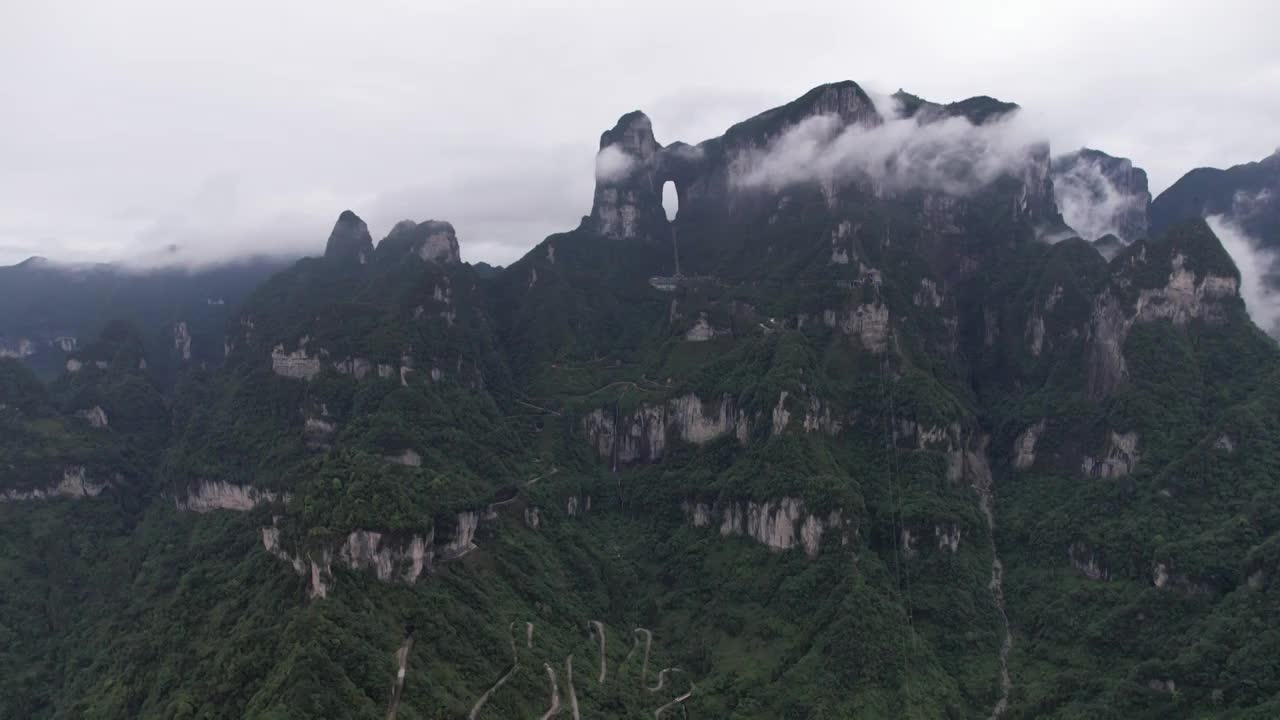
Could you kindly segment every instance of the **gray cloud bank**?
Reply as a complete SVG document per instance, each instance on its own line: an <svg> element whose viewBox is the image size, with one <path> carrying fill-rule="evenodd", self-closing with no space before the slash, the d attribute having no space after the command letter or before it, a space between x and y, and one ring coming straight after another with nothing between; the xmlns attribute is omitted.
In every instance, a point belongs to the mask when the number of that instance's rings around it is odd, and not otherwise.
<svg viewBox="0 0 1280 720"><path fill-rule="evenodd" d="M1193 166L1227 166L1265 156L1276 145L1280 66L1271 29L1280 25L1280 5L1253 0L1182 6L1176 14L1157 1L1004 4L997 10L974 3L797 3L780 15L721 0L695 3L653 0L643 14L618 4L406 3L372 0L355 13L341 4L311 3L304 8L243 0L197 5L148 0L7 3L0 11L0 95L8 99L0 152L0 264L38 255L77 261L169 257L172 244L196 262L214 262L246 252L277 254L318 253L337 213L351 207L379 234L403 218L453 221L466 259L510 263L551 232L574 227L589 207L599 133L627 111L645 108L661 141L696 141L719 134L732 123L830 80L852 78L867 87L901 88L942 101L986 93L1020 103L1057 148L1096 146L1148 168L1156 191ZM866 137L831 137L815 124L811 140L847 150ZM928 183L956 181L923 162Z"/></svg>
<svg viewBox="0 0 1280 720"><path fill-rule="evenodd" d="M1280 336L1280 294L1267 280L1277 267L1277 253L1263 247L1259 241L1245 233L1231 218L1223 215L1212 215L1205 219L1230 255L1241 275L1241 293L1248 313L1255 324L1272 336Z"/></svg>
<svg viewBox="0 0 1280 720"><path fill-rule="evenodd" d="M802 120L764 148L738 159L733 180L742 187L780 187L803 182L829 183L850 180L868 180L877 191L895 192L920 188L964 197L1005 175L1020 173L1030 159L1033 148L1040 140L1015 113L977 126L964 117L952 117L923 123L912 117L902 117L895 103L883 103L884 122L874 125L844 125L836 115L819 115Z"/></svg>

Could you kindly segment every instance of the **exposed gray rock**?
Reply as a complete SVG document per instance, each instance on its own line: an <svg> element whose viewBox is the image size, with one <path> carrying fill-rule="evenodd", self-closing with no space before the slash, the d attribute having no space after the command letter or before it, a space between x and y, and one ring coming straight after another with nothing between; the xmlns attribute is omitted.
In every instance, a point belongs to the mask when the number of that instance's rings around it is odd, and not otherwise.
<svg viewBox="0 0 1280 720"><path fill-rule="evenodd" d="M1094 241L1108 234L1116 236L1126 245L1148 235L1148 208L1152 200L1145 172L1127 159L1114 157L1092 149L1082 149L1053 159L1052 175L1055 198L1066 223L1087 241Z"/></svg>
<svg viewBox="0 0 1280 720"><path fill-rule="evenodd" d="M714 504L689 500L682 502L682 509L688 522L695 527L710 527L718 525L721 536L741 535L748 536L775 551L785 551L801 547L809 557L816 557L820 550L823 536L829 532L840 532L841 545L848 545L853 528L845 522L842 511L837 509L822 516L808 512L800 499L788 497L765 501L739 501Z"/></svg>
<svg viewBox="0 0 1280 720"><path fill-rule="evenodd" d="M319 357L308 354L306 347L309 338L303 337L298 348L291 352L285 352L284 344L277 344L273 349L271 357L273 372L279 376L310 381L316 377L321 372L321 361Z"/></svg>
<svg viewBox="0 0 1280 720"><path fill-rule="evenodd" d="M0 344L0 358L9 358L20 359L32 356L36 353L36 347L32 340L25 338L19 338L14 342L10 343Z"/></svg>
<svg viewBox="0 0 1280 720"><path fill-rule="evenodd" d="M1042 419L1025 430L1015 439L1013 451L1014 455L1013 464L1016 469L1023 470L1031 468L1035 461L1035 450L1039 437L1045 431L1046 420Z"/></svg>
<svg viewBox="0 0 1280 720"><path fill-rule="evenodd" d="M0 501L42 500L58 497L77 499L97 497L109 484L89 478L85 466L73 465L64 467L61 478L57 484L47 487L24 490L11 489L0 492Z"/></svg>
<svg viewBox="0 0 1280 720"><path fill-rule="evenodd" d="M201 480L187 488L185 495L174 496L175 509L202 513L222 509L238 511L248 511L258 506L277 502L286 503L290 500L290 494L261 489L247 485L238 485L226 482Z"/></svg>
<svg viewBox="0 0 1280 720"><path fill-rule="evenodd" d="M1094 580L1105 581L1111 578L1110 571L1103 567L1100 560L1095 552L1082 543L1073 543L1068 548L1067 555L1072 566L1087 578Z"/></svg>
<svg viewBox="0 0 1280 720"><path fill-rule="evenodd" d="M184 361L189 361L191 358L191 344L192 340L186 321L180 321L173 327L173 342L174 348L181 356Z"/></svg>
<svg viewBox="0 0 1280 720"><path fill-rule="evenodd" d="M420 454L412 449L406 449L399 454L391 456L385 456L385 459L390 462L408 467L420 467L422 464L422 458Z"/></svg>
<svg viewBox="0 0 1280 720"><path fill-rule="evenodd" d="M1139 437L1136 432L1118 433L1113 431L1109 433L1103 454L1100 458L1085 457L1082 462L1082 471L1085 476L1106 479L1118 478L1131 474L1140 457L1138 450Z"/></svg>
<svg viewBox="0 0 1280 720"><path fill-rule="evenodd" d="M958 552L962 536L961 528L955 524L948 525L934 525L934 536L940 550L948 550L953 554Z"/></svg>
<svg viewBox="0 0 1280 720"><path fill-rule="evenodd" d="M877 354L885 352L888 347L889 321L888 306L878 302L866 303L838 310L828 309L823 312L823 323L828 327L835 329L848 336L857 338L864 349Z"/></svg>
<svg viewBox="0 0 1280 720"><path fill-rule="evenodd" d="M1128 258L1128 272L1120 274L1115 285L1105 290L1095 299L1087 336L1089 340L1088 383L1090 396L1098 400L1108 396L1128 377L1123 351L1124 344L1134 324L1166 320L1178 325L1185 325L1194 318L1212 324L1225 322L1227 302L1238 297L1239 281L1237 277L1215 275L1208 273L1198 276L1186 266L1186 256L1175 251L1170 260L1170 273L1164 286L1139 290L1133 306L1120 299L1131 281L1128 273L1146 263L1147 248L1140 243L1139 252Z"/></svg>
<svg viewBox="0 0 1280 720"><path fill-rule="evenodd" d="M76 411L76 416L86 420L93 428L105 428L109 426L107 414L100 406L96 405L91 408Z"/></svg>
<svg viewBox="0 0 1280 720"><path fill-rule="evenodd" d="M271 555L289 563L296 574L310 579L309 596L314 599L326 598L334 580L332 570L335 557L342 566L355 571L371 570L378 579L385 582L401 582L412 584L434 568L435 561L443 562L458 558L475 548L474 537L480 513L470 511L457 514L457 530L447 542L436 544L434 531L397 538L379 531L360 529L350 532L336 551L329 548L290 551L284 547L280 529L275 526L261 528L262 546Z"/></svg>
<svg viewBox="0 0 1280 720"><path fill-rule="evenodd" d="M449 265L460 263L460 250L455 230L451 224L443 221L429 220L419 223L409 220L403 220L396 224L379 249L384 252L388 247L394 247L401 251L406 250L427 262Z"/></svg>
<svg viewBox="0 0 1280 720"><path fill-rule="evenodd" d="M325 258L365 264L373 257L373 243L366 224L350 210L345 210L340 215L326 244Z"/></svg>

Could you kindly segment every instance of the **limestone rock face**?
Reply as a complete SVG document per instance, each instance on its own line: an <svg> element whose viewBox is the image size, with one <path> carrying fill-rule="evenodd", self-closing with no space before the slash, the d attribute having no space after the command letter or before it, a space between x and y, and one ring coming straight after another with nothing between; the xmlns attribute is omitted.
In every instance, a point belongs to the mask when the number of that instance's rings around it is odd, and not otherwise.
<svg viewBox="0 0 1280 720"><path fill-rule="evenodd" d="M1124 381L1128 373L1123 353L1124 343L1135 324L1168 320L1181 328L1196 320L1211 325L1220 325L1229 321L1237 307L1243 308L1239 295L1239 275L1229 257L1203 221L1195 221L1172 231L1167 242L1153 244L1146 241L1135 243L1113 262L1121 264L1110 283L1095 299L1087 331L1088 349L1087 366L1089 395L1096 400L1107 397Z"/></svg>
<svg viewBox="0 0 1280 720"><path fill-rule="evenodd" d="M377 531L358 530L350 533L338 553L339 559L352 570L373 569L378 579L384 581L401 580L412 585L425 570L429 570L434 557L433 536L430 532L426 536L414 535L404 542L398 544Z"/></svg>
<svg viewBox="0 0 1280 720"><path fill-rule="evenodd" d="M1072 566L1079 572L1089 579L1103 581L1111 579L1111 573L1102 564L1098 554L1082 543L1072 543L1068 549L1068 558Z"/></svg>
<svg viewBox="0 0 1280 720"><path fill-rule="evenodd" d="M1013 464L1016 469L1023 470L1030 469L1036 460L1035 449L1040 436L1045 430L1046 421L1042 419L1022 432L1014 442L1014 453Z"/></svg>
<svg viewBox="0 0 1280 720"><path fill-rule="evenodd" d="M108 485L108 483L94 479L88 475L86 468L80 465L63 467L61 478L54 486L24 490L11 489L0 492L0 501L40 500L60 497L76 499L97 497Z"/></svg>
<svg viewBox="0 0 1280 720"><path fill-rule="evenodd" d="M650 119L643 112L635 111L621 117L612 129L602 134L597 159L595 195L590 220L596 232L604 237L616 240L637 240L666 239L667 220L661 204L661 179L658 161L661 147L655 140Z"/></svg>
<svg viewBox="0 0 1280 720"><path fill-rule="evenodd" d="M175 352L178 352L184 361L189 361L191 358L191 346L192 338L186 322L182 320L173 327L173 340Z"/></svg>
<svg viewBox="0 0 1280 720"><path fill-rule="evenodd" d="M666 454L668 440L676 438L695 445L703 445L733 432L745 443L748 421L737 409L731 397L724 396L717 402L705 402L691 394L673 399L662 405L643 405L628 416L617 418L612 411L597 409L582 419L582 428L587 439L600 457L624 464L641 461L652 462L659 460Z"/></svg>
<svg viewBox="0 0 1280 720"><path fill-rule="evenodd" d="M373 243L366 224L350 210L344 210L339 217L326 244L325 258L361 264L367 264L373 256Z"/></svg>
<svg viewBox="0 0 1280 720"><path fill-rule="evenodd" d="M91 408L80 410L76 412L77 416L87 421L93 428L104 428L108 427L108 418L101 406L96 405Z"/></svg>
<svg viewBox="0 0 1280 720"><path fill-rule="evenodd" d="M1152 200L1145 171L1134 166L1130 160L1112 156L1096 150L1086 148L1056 157L1052 161L1052 177L1056 201L1066 222L1084 239L1093 242L1110 234L1125 245L1148 236L1148 209Z"/></svg>
<svg viewBox="0 0 1280 720"><path fill-rule="evenodd" d="M36 348L34 343L28 338L19 338L11 342L7 341L0 341L0 358L13 358L20 359L32 356L36 353Z"/></svg>
<svg viewBox="0 0 1280 720"><path fill-rule="evenodd" d="M1085 457L1082 462L1082 471L1085 476L1104 479L1112 479L1126 476L1132 473L1140 457L1138 450L1139 437L1136 432L1118 433L1113 431L1109 433L1103 453L1100 457Z"/></svg>
<svg viewBox="0 0 1280 720"><path fill-rule="evenodd" d="M425 262L452 265L460 263L460 248L455 229L449 222L429 220L420 223L410 220L402 220L394 226L391 232L378 246L378 253L383 254L413 254Z"/></svg>
<svg viewBox="0 0 1280 720"><path fill-rule="evenodd" d="M281 493L245 485L237 485L221 481L206 481L202 480L189 487L185 495L174 496L175 507L179 510L203 513L221 509L237 511L249 511L260 505L278 502L288 503L289 493Z"/></svg>
<svg viewBox="0 0 1280 720"><path fill-rule="evenodd" d="M788 497L765 501L736 501L720 503L711 503L686 500L681 505L687 521L696 528L718 526L721 536L747 536L775 551L785 551L800 548L811 558L819 555L823 536L830 532L839 532L841 545L847 545L854 530L845 520L842 511L838 509L823 515L808 512L800 499Z"/></svg>
<svg viewBox="0 0 1280 720"><path fill-rule="evenodd" d="M448 540L437 542L434 529L424 534L394 535L375 530L359 529L351 531L337 548L315 548L291 550L285 546L280 528L275 525L260 528L263 548L271 555L288 563L299 576L308 577L310 582L309 596L313 599L324 599L334 584L333 565L335 559L345 568L356 571L372 571L379 581L413 584L433 569L435 563L456 559L476 548L474 540L480 517L479 512L467 511L456 515L456 529Z"/></svg>
<svg viewBox="0 0 1280 720"><path fill-rule="evenodd" d="M275 374L284 377L296 379L312 380L321 372L321 362L319 356L309 355L306 346L305 337L298 348L290 352L286 352L284 344L278 344L274 347L271 355L272 369Z"/></svg>

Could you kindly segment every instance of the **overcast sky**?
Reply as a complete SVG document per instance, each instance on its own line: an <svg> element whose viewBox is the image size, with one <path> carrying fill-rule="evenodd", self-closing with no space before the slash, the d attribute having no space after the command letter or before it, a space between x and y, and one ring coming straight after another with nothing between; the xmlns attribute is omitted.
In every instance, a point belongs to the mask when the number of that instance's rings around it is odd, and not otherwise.
<svg viewBox="0 0 1280 720"><path fill-rule="evenodd" d="M557 3L547 10L484 2L87 1L33 2L6 0L0 11L0 265L38 254L60 260L107 260L155 254L174 243L195 259L221 258L253 250L318 254L337 215L348 207L364 217L377 240L400 218L450 220L458 229L464 260L509 263L551 232L572 229L589 210L597 139L623 113L639 107L651 116L659 142L700 141L757 112L792 99L817 84L850 78L875 91L909 91L943 103L982 93L1020 103L1061 152L1086 144L1133 160L1148 171L1156 193L1192 167L1228 165L1260 159L1280 145L1280 3L1264 0L1042 3L1019 1L768 3L735 2Z"/></svg>

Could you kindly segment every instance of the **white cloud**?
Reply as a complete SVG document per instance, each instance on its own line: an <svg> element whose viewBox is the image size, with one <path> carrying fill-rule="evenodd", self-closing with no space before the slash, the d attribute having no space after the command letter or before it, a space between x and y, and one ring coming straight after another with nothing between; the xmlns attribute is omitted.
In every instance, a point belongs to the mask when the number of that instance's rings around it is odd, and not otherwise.
<svg viewBox="0 0 1280 720"><path fill-rule="evenodd" d="M1098 161L1078 156L1073 164L1064 169L1055 167L1054 180L1055 199L1065 222L1085 240L1093 241L1107 234L1115 235L1127 244L1139 238L1127 237L1121 226L1126 217L1143 212L1148 201L1147 196L1126 193L1117 188L1103 172Z"/></svg>
<svg viewBox="0 0 1280 720"><path fill-rule="evenodd" d="M596 157L595 177L597 181L606 182L614 182L624 178L631 170L635 162L634 158L616 145L608 145L600 150Z"/></svg>
<svg viewBox="0 0 1280 720"><path fill-rule="evenodd" d="M918 188L963 196L974 192L1007 173L1020 172L1031 156L1031 149L1039 140L1014 113L978 126L963 117L951 117L921 124L916 119L891 116L878 126L843 125L838 117L828 114L805 119L778 137L765 150L749 152L735 161L735 182L742 187L780 187L803 182L829 182L856 179L870 180L876 188L892 192Z"/></svg>
<svg viewBox="0 0 1280 720"><path fill-rule="evenodd" d="M258 248L293 247L310 229L310 198L332 197L334 206L319 213L307 247L321 247L336 214L349 206L374 225L384 205L412 198L395 215L453 220L463 243L489 254L466 257L509 263L552 231L573 228L589 207L597 139L623 112L646 109L660 140L695 143L824 82L847 79L949 102L981 93L1017 102L1047 123L1055 147L1097 147L1147 168L1156 192L1193 166L1228 166L1257 159L1274 149L1280 101L1280 66L1271 29L1280 24L1280 5L1252 0L1180 5L1176 14L1155 0L1002 4L908 0L896 3L797 3L784 14L741 2L652 0L642 14L621 3L411 3L374 0L359 14L338 3L265 3L240 0L195 4L156 0L63 0L50 3L6 3L0 13L0 96L7 99L0 159L0 264L37 254L72 260L106 260L148 252L146 230L159 219L187 213L188 191L220 171L241 178L243 194L302 207L276 209L299 223L272 226L272 215L246 199L240 226ZM464 179L468 192L445 187ZM769 37L766 49L748 39Z"/></svg>
<svg viewBox="0 0 1280 720"><path fill-rule="evenodd" d="M1275 252L1261 247L1257 240L1247 235L1232 221L1221 215L1213 215L1206 218L1208 224L1232 258L1241 275L1241 293L1248 313L1255 324L1273 336L1280 336L1280 294L1268 285L1267 277L1276 267L1277 256Z"/></svg>

